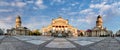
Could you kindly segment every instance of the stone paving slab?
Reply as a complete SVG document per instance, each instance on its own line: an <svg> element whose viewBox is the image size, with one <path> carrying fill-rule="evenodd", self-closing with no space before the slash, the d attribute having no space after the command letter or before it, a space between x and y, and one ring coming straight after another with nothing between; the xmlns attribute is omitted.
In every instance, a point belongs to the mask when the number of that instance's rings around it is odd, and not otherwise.
<svg viewBox="0 0 120 50"><path fill-rule="evenodd" d="M77 38L67 38L70 40L74 42L79 44L80 45L84 46L95 43L104 39L106 38L104 37L79 37Z"/></svg>
<svg viewBox="0 0 120 50"><path fill-rule="evenodd" d="M27 37L23 36L27 39L26 40L22 40L19 38L23 38L22 36L17 38L15 37L5 36L7 37L2 38L2 40L0 40L1 44L0 42L0 50L120 50L120 41L118 40L119 38L118 39L114 38L110 38L110 37L103 39L105 38L100 38L100 39L96 37L94 38L88 38L87 40L87 36L85 39L84 37L80 38L80 36L77 40L73 40L76 38L70 38L72 39L68 38L55 38L41 37L37 37L33 36L35 37L31 36L29 37L28 35ZM88 44L92 42L94 42L96 43ZM93 39L98 39L94 41ZM87 45L84 45L85 42ZM47 38L47 40L43 40L45 39Z"/></svg>
<svg viewBox="0 0 120 50"><path fill-rule="evenodd" d="M33 40L44 40L45 41L53 39L53 37L49 37L41 36L13 36L16 38L20 40L26 41Z"/></svg>
<svg viewBox="0 0 120 50"><path fill-rule="evenodd" d="M0 39L2 39L6 36L0 36Z"/></svg>
<svg viewBox="0 0 120 50"><path fill-rule="evenodd" d="M0 48L0 50L15 50L17 49L13 47L15 46L10 46L13 44L9 43L1 43Z"/></svg>
<svg viewBox="0 0 120 50"><path fill-rule="evenodd" d="M69 39L64 39L63 37L62 41L65 40L66 40L75 46L77 47L73 48L54 48L44 47L48 44L51 43L54 39L50 41L47 41L47 42L40 45L39 50L92 50L89 48L84 47L86 46L81 46L76 43L73 42L68 40ZM57 40L59 39L55 39L55 41L57 42L59 41L56 41Z"/></svg>
<svg viewBox="0 0 120 50"><path fill-rule="evenodd" d="M75 48L77 46L75 46L71 43L65 39L63 38L57 38L55 39L44 47L55 48Z"/></svg>
<svg viewBox="0 0 120 50"><path fill-rule="evenodd" d="M119 42L120 41L120 37L115 37L115 40L116 38Z"/></svg>
<svg viewBox="0 0 120 50"><path fill-rule="evenodd" d="M11 37L6 37L6 39L5 37L0 45L0 50L38 50L38 46L30 44L31 43L26 43L15 38Z"/></svg>
<svg viewBox="0 0 120 50"><path fill-rule="evenodd" d="M49 40L54 39L51 37L52 38L40 36L13 36L18 39L32 44L39 45Z"/></svg>
<svg viewBox="0 0 120 50"><path fill-rule="evenodd" d="M86 41L74 41L74 42L79 44L80 45L84 46L95 43L96 42Z"/></svg>
<svg viewBox="0 0 120 50"><path fill-rule="evenodd" d="M47 41L35 40L29 40L31 41L27 41L25 42L31 43L37 45L39 45Z"/></svg>
<svg viewBox="0 0 120 50"><path fill-rule="evenodd" d="M120 50L120 42L115 39L108 37L110 38L106 38L106 39L94 44L95 45L89 45L88 47L92 49L93 50Z"/></svg>

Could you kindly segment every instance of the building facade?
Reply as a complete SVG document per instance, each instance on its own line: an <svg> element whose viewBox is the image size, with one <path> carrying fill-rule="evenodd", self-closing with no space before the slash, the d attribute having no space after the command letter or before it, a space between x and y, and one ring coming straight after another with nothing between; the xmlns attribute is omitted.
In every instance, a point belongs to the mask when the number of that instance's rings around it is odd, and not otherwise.
<svg viewBox="0 0 120 50"><path fill-rule="evenodd" d="M112 31L108 30L107 29L103 27L103 21L101 16L99 15L97 18L96 25L93 29L89 29L85 32L85 36L97 37L108 36L112 35Z"/></svg>
<svg viewBox="0 0 120 50"><path fill-rule="evenodd" d="M0 35L3 35L4 34L4 30L0 29Z"/></svg>
<svg viewBox="0 0 120 50"><path fill-rule="evenodd" d="M7 34L12 35L27 35L31 32L27 27L23 27L21 26L22 24L21 17L19 16L17 16L16 21L15 28L7 29Z"/></svg>
<svg viewBox="0 0 120 50"><path fill-rule="evenodd" d="M115 35L116 36L120 37L120 30L118 30Z"/></svg>
<svg viewBox="0 0 120 50"><path fill-rule="evenodd" d="M46 27L43 27L42 30L42 35L49 36L59 36L72 37L72 36L77 37L78 36L77 29L70 25L68 21L68 20L61 18L63 17L59 17L56 19L52 19L52 21L50 25Z"/></svg>

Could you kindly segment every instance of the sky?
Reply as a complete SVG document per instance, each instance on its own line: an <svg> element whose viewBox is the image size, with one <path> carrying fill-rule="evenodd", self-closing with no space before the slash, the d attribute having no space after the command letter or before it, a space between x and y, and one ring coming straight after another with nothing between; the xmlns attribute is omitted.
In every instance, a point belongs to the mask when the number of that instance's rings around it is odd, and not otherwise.
<svg viewBox="0 0 120 50"><path fill-rule="evenodd" d="M18 14L19 15L20 15L22 19L22 26L26 27L32 30L36 29L40 29L44 26L45 27L51 24L52 19L54 19L60 17L60 16L64 18L64 19L68 19L69 20L69 24L76 28L80 30L84 30L91 29L94 27L95 27L96 21L97 16L100 15L102 16L103 20L103 26L107 28L108 30L112 30L115 34L116 31L120 30L120 0L0 0L0 28L5 29L9 29L15 27L15 20Z"/></svg>

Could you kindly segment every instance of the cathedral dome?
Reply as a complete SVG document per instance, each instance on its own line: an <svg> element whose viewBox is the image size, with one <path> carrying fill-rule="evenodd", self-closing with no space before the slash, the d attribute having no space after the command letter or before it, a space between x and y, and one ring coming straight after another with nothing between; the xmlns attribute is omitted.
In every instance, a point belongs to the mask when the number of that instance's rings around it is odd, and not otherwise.
<svg viewBox="0 0 120 50"><path fill-rule="evenodd" d="M99 14L97 18L102 18Z"/></svg>

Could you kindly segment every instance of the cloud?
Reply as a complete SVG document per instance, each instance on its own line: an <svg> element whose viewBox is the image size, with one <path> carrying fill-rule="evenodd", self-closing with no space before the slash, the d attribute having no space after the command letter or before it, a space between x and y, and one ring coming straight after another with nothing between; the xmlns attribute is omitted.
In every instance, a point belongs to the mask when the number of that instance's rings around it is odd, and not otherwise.
<svg viewBox="0 0 120 50"><path fill-rule="evenodd" d="M40 9L44 9L48 7L47 6L43 4L43 0L37 0L35 3L35 5L39 7Z"/></svg>
<svg viewBox="0 0 120 50"><path fill-rule="evenodd" d="M74 20L78 20L78 22L84 23L83 22L89 23L87 24L93 26L94 25L95 27L95 23L97 15L101 15L103 17L104 25L103 23L104 27L106 27L110 30L114 30L114 32L119 28L115 27L119 25L116 24L119 24L117 20L119 19L116 19L120 17L120 2L115 2L108 4L110 2L100 2L102 3L98 3L94 4L96 3L91 3L88 8L85 9L80 11L80 13L82 16L83 14L85 18L81 19L82 18L78 19L80 20L76 19ZM112 25L108 25L111 24L112 23ZM110 21L111 21L111 22L110 23ZM116 29L115 30L115 28L116 28Z"/></svg>
<svg viewBox="0 0 120 50"><path fill-rule="evenodd" d="M0 1L0 6L9 6L10 4L8 2Z"/></svg>
<svg viewBox="0 0 120 50"><path fill-rule="evenodd" d="M28 1L26 2L28 3L34 3L34 1L30 0Z"/></svg>
<svg viewBox="0 0 120 50"><path fill-rule="evenodd" d="M71 13L67 13L67 15L76 15L80 13L78 12L69 12Z"/></svg>
<svg viewBox="0 0 120 50"><path fill-rule="evenodd" d="M120 11L119 7L120 9L120 2L116 2L109 4L106 3L108 2L103 2L99 4L91 4L89 9L98 9L99 14L106 15L104 14L108 15L113 14L111 15L115 14L113 15L119 15L120 14L119 9ZM106 13L110 13L111 14L106 14Z"/></svg>
<svg viewBox="0 0 120 50"><path fill-rule="evenodd" d="M79 3L79 2L75 2L70 5L73 6L80 4Z"/></svg>
<svg viewBox="0 0 120 50"><path fill-rule="evenodd" d="M27 3L19 1L8 2L4 1L0 1L0 6L14 6L22 8L23 7L26 5L27 5Z"/></svg>
<svg viewBox="0 0 120 50"><path fill-rule="evenodd" d="M111 9L110 10L113 15L120 16L120 2L115 2L117 3L114 3L111 5Z"/></svg>
<svg viewBox="0 0 120 50"><path fill-rule="evenodd" d="M52 19L47 16L41 15L42 16L38 16L32 17L33 16L29 17L29 19L28 20L23 22L23 26L28 27L28 28L33 30L34 29L41 29L44 25L46 28L49 24L50 26L50 24L52 20ZM49 19L48 20L48 18L49 18ZM31 22L32 22L32 23L31 24Z"/></svg>
<svg viewBox="0 0 120 50"><path fill-rule="evenodd" d="M114 16L120 16L120 11L119 13L120 9L119 10L120 6L120 2L116 2L109 4L106 3L108 2L101 2L103 3L91 4L90 4L89 8L85 9L81 11L80 10L80 14L84 14L89 16L90 14L93 15L101 15L105 18L106 18L107 21L107 18L113 18L110 16L112 16L116 17Z"/></svg>
<svg viewBox="0 0 120 50"><path fill-rule="evenodd" d="M8 9L0 9L0 12L12 12L14 10Z"/></svg>
<svg viewBox="0 0 120 50"><path fill-rule="evenodd" d="M63 15L66 14L68 16L72 16L74 17L70 17L74 19L70 19L71 24L74 24L74 26L79 27L80 26L84 26L81 24L84 24L86 26L91 26L89 27L83 27L86 28L93 28L94 27L96 23L96 19L98 15L101 15L103 18L104 22L109 21L111 21L109 20L114 18L110 16L116 16L116 15L120 16L119 13L120 15L119 10L120 12L120 7L119 9L115 7L119 7L118 4L119 6L119 2L117 2L109 4L106 2L102 2L100 3L92 3L89 5L88 6L90 7L81 10L75 11L70 11L73 9L70 9L70 10L66 8L62 8L61 11L62 12L58 12Z"/></svg>
<svg viewBox="0 0 120 50"><path fill-rule="evenodd" d="M90 7L92 9L99 9L100 14L103 14L101 13L111 8L112 6L105 3L107 2L103 2L99 4L91 4Z"/></svg>
<svg viewBox="0 0 120 50"><path fill-rule="evenodd" d="M70 20L70 24L71 24L75 27L80 29L85 30L93 28L95 26L96 18L97 17L90 15L92 16L83 16L86 18L81 18L79 15L78 18L71 18Z"/></svg>
<svg viewBox="0 0 120 50"><path fill-rule="evenodd" d="M13 27L14 23L14 17L10 16L6 16L8 17L0 17L0 28L2 28L7 29Z"/></svg>
<svg viewBox="0 0 120 50"><path fill-rule="evenodd" d="M56 5L64 4L65 2L65 0L52 0L50 4L53 5L55 4Z"/></svg>
<svg viewBox="0 0 120 50"><path fill-rule="evenodd" d="M91 3L90 8L101 8L105 6L106 2L104 2L100 4L92 4Z"/></svg>
<svg viewBox="0 0 120 50"><path fill-rule="evenodd" d="M23 2L16 2L14 3L15 5L16 6L21 8L23 7L28 3Z"/></svg>
<svg viewBox="0 0 120 50"><path fill-rule="evenodd" d="M93 9L85 9L83 10L80 11L81 14L92 13Z"/></svg>
<svg viewBox="0 0 120 50"><path fill-rule="evenodd" d="M40 29L44 26L47 27L48 26L50 22L48 21L43 21L45 22L39 21L41 22L36 21L32 21L32 22L33 23L29 22L25 24L22 25L30 29Z"/></svg>

